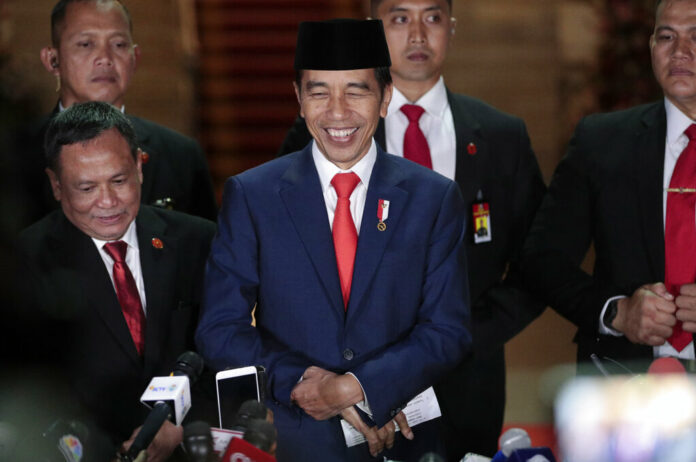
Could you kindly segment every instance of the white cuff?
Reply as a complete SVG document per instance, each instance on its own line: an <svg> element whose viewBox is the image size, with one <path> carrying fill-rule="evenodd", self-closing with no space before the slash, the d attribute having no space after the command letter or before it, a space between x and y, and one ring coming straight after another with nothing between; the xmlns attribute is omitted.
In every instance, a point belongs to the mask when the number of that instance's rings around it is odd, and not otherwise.
<svg viewBox="0 0 696 462"><path fill-rule="evenodd" d="M346 375L350 375L354 377L360 386L363 393L363 401L356 404L357 407L368 415L372 418L373 416L366 394L357 376L351 372L346 372Z"/></svg>
<svg viewBox="0 0 696 462"><path fill-rule="evenodd" d="M617 300L628 297L624 296L616 296L610 298L606 301L600 314L598 323L599 327L599 333L602 334L615 336L620 337L624 335L620 332L615 330L605 325L603 321L604 315L609 305L612 301Z"/></svg>

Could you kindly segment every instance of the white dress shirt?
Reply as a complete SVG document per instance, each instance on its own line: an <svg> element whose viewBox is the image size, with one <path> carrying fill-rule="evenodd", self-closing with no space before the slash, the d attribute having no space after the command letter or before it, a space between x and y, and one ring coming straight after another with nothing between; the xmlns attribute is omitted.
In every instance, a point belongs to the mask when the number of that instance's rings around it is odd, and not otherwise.
<svg viewBox="0 0 696 462"><path fill-rule="evenodd" d="M686 147L689 141L684 132L694 122L665 97L666 121L667 125L665 145L663 185L663 229L666 218L667 192L675 166L680 155ZM671 356L686 359L695 359L694 341L692 341L682 351L678 352L667 342L661 346L653 347L654 357ZM602 320L609 303L613 300L623 298L627 296L618 296L608 299L600 315L600 333L621 336L622 334L604 325Z"/></svg>
<svg viewBox="0 0 696 462"><path fill-rule="evenodd" d="M353 172L360 178L360 181L353 191L350 197L350 210L358 235L359 234L368 187L373 167L376 160L376 145L373 138L367 154L358 162L354 166L347 170L343 170L328 160L319 150L315 142L313 142L312 151L313 160L318 173L327 210L327 214L330 226L332 227L334 215L338 198L334 187L330 184L335 174ZM374 204L374 210L376 215L377 204Z"/></svg>
<svg viewBox="0 0 696 462"><path fill-rule="evenodd" d="M135 224L135 220L133 220L120 240L127 242L126 263L134 278L144 312L147 314L146 307L146 301L144 283L141 266L137 236ZM103 261L115 290L115 286L113 276L113 269L114 261L104 248L105 244L112 241L105 241L94 238L92 239Z"/></svg>
<svg viewBox="0 0 696 462"><path fill-rule="evenodd" d="M443 78L441 76L437 83L416 102L408 101L404 95L395 87L385 120L386 150L392 154L403 156L404 135L410 121L400 109L405 104L416 104L424 108L425 112L420 116L419 125L428 143L432 161L433 170L452 180L455 178L456 158L456 135L452 113L449 104Z"/></svg>

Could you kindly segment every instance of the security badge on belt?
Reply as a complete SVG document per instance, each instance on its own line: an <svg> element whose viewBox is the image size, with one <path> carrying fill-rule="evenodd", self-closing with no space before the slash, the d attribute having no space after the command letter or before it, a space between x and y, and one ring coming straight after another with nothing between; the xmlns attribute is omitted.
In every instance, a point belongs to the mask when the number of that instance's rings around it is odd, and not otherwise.
<svg viewBox="0 0 696 462"><path fill-rule="evenodd" d="M475 244L479 244L492 241L491 220L490 207L488 202L483 201L483 196L481 191L479 190L477 194L477 201L472 206L474 241Z"/></svg>
<svg viewBox="0 0 696 462"><path fill-rule="evenodd" d="M378 204L377 217L379 221L378 222L377 227L379 231L386 231L386 226L385 222L388 216L389 208L389 200L379 199Z"/></svg>

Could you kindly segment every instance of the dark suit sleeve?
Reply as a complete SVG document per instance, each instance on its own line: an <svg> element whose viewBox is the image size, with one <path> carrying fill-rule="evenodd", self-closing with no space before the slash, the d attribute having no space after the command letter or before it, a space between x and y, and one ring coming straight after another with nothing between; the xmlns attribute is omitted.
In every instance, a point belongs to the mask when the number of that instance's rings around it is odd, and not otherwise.
<svg viewBox="0 0 696 462"><path fill-rule="evenodd" d="M599 315L607 298L623 293L609 281L594 278L581 269L580 265L586 254L593 237L595 198L592 185L593 167L589 142L595 136L586 121L579 122L567 152L555 171L548 191L533 222L523 250L523 278L528 287L551 306L560 314L586 332L597 332Z"/></svg>
<svg viewBox="0 0 696 462"><path fill-rule="evenodd" d="M286 136L277 154L277 157L279 157L302 149L313 139L306 126L305 120L298 115Z"/></svg>
<svg viewBox="0 0 696 462"><path fill-rule="evenodd" d="M517 139L514 150L517 163L509 190L512 191L509 232L511 236L507 274L502 282L484 292L480 298L474 301L472 309L472 322L474 326L474 352L482 352L493 351L501 347L541 314L545 308L545 303L532 296L524 286L521 276L520 259L525 237L545 192L546 189L524 122L516 118L514 133Z"/></svg>
<svg viewBox="0 0 696 462"><path fill-rule="evenodd" d="M463 202L456 184L452 182L442 199L440 211L429 241L421 301L416 325L405 338L380 351L377 355L351 370L361 383L371 407L374 420L379 427L391 420L410 399L440 379L460 361L471 346L469 300L465 251L463 241L465 233Z"/></svg>
<svg viewBox="0 0 696 462"><path fill-rule="evenodd" d="M243 187L236 177L227 180L217 234L213 241L206 271L203 309L196 334L196 342L199 350L214 370L251 365L265 365L268 375L267 388L275 401L291 406L290 393L305 370L313 364L308 358L268 339L263 342L257 330L252 324L252 312L258 300L259 288L258 259L258 243L254 226Z"/></svg>

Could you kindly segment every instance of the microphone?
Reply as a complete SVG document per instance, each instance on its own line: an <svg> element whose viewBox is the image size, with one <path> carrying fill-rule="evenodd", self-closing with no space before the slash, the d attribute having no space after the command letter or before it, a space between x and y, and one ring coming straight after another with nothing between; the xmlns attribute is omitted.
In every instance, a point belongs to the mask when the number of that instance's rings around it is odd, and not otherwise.
<svg viewBox="0 0 696 462"><path fill-rule="evenodd" d="M268 410L264 403L251 399L243 402L240 407L235 417L234 424L230 429L245 432L249 422L253 419L260 419L265 420L268 414Z"/></svg>
<svg viewBox="0 0 696 462"><path fill-rule="evenodd" d="M42 442L40 450L41 455L34 459L41 462L69 462L78 461L83 458L85 449L84 445L89 438L89 429L82 423L75 420L66 420L58 419L51 424L42 434Z"/></svg>
<svg viewBox="0 0 696 462"><path fill-rule="evenodd" d="M686 370L680 361L673 357L661 357L654 360L650 365L648 369L647 373L651 375L662 374L686 374Z"/></svg>
<svg viewBox="0 0 696 462"><path fill-rule="evenodd" d="M518 428L512 428L502 434L499 440L499 444L501 448L495 455L491 462L557 462L551 450L546 447L531 447L531 439L525 430Z"/></svg>
<svg viewBox="0 0 696 462"><path fill-rule="evenodd" d="M276 445L277 432L273 424L264 419L255 418L248 421L246 430L244 434L243 439L261 450L270 454L274 454Z"/></svg>
<svg viewBox="0 0 696 462"><path fill-rule="evenodd" d="M180 425L191 406L190 385L196 382L204 367L203 359L196 353L188 351L179 356L172 372L169 377L154 377L141 397L141 402L152 409L146 419L126 454L118 454L122 461L129 462L135 461L141 451L145 450L150 444L163 424L165 420L173 420L176 425Z"/></svg>
<svg viewBox="0 0 696 462"><path fill-rule="evenodd" d="M531 439L525 430L518 428L511 428L500 436L499 441L500 450L496 453L492 459L492 462L503 462L507 461L510 455L516 450L531 447Z"/></svg>
<svg viewBox="0 0 696 462"><path fill-rule="evenodd" d="M141 397L141 402L152 409L157 402L164 402L168 404L173 411L174 421L175 425L180 425L190 408L191 404L190 386L196 382L203 370L204 366L204 361L196 352L188 351L179 356L172 372L168 377L154 377Z"/></svg>
<svg viewBox="0 0 696 462"><path fill-rule="evenodd" d="M189 424L184 427L183 443L189 459L192 462L216 462L217 458L214 453L212 437L210 427L206 422L200 421L196 421Z"/></svg>
<svg viewBox="0 0 696 462"><path fill-rule="evenodd" d="M277 460L273 456L242 439L238 438L233 438L230 442L220 462L238 462L242 461L247 462L274 462Z"/></svg>
<svg viewBox="0 0 696 462"><path fill-rule="evenodd" d="M125 454L119 454L121 462L131 462L136 461L140 453L148 447L163 424L171 415L171 407L165 402L159 402L155 404L145 420L140 430L134 439L133 443Z"/></svg>

